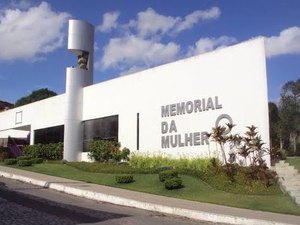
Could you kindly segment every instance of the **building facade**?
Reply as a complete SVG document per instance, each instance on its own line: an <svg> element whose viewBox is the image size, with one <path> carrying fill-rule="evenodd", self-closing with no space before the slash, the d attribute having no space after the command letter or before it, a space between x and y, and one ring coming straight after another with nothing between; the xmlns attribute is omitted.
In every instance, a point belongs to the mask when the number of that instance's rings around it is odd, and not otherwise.
<svg viewBox="0 0 300 225"><path fill-rule="evenodd" d="M256 125L267 149L269 145L269 131L267 85L264 43L263 39L256 39L232 46L181 60L125 76L99 83L93 85L93 27L89 24L76 20L71 20L69 24L69 34L68 49L78 57L78 67L67 67L66 93L27 105L16 108L0 113L0 137L14 130L21 130L31 134L31 144L38 143L47 143L51 141L64 141L64 159L72 161L88 160L87 146L90 141L96 139L116 140L133 152L144 154L156 154L173 157L211 157L220 155L220 150L216 144L208 139L206 133L211 131L212 127L229 123L237 124L232 132L244 134L247 126ZM265 156L269 165L269 156Z"/></svg>

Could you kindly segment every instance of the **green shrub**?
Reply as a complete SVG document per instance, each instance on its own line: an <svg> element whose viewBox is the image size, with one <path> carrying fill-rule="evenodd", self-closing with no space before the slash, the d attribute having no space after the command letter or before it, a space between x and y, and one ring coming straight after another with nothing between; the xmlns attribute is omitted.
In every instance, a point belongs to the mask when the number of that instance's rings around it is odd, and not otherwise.
<svg viewBox="0 0 300 225"><path fill-rule="evenodd" d="M31 160L31 157L27 156L23 156L25 155L17 157L18 162L20 160Z"/></svg>
<svg viewBox="0 0 300 225"><path fill-rule="evenodd" d="M181 178L175 177L177 178L172 178L165 181L165 188L169 190L182 188L183 187Z"/></svg>
<svg viewBox="0 0 300 225"><path fill-rule="evenodd" d="M31 158L32 164L39 164L43 163L44 159L42 158L33 158L32 160Z"/></svg>
<svg viewBox="0 0 300 225"><path fill-rule="evenodd" d="M166 180L174 178L178 178L178 172L174 170L164 170L165 171L161 171L159 174L159 179L161 182L165 182Z"/></svg>
<svg viewBox="0 0 300 225"><path fill-rule="evenodd" d="M89 157L99 162L112 162L119 161L123 159L127 160L130 153L130 150L127 148L123 148L122 152L120 149L120 143L119 143L115 141L103 140L95 140L90 143L88 148L89 152Z"/></svg>
<svg viewBox="0 0 300 225"><path fill-rule="evenodd" d="M13 159L9 158L10 159L5 159L4 162L5 165L13 165L17 163L17 159Z"/></svg>
<svg viewBox="0 0 300 225"><path fill-rule="evenodd" d="M61 143L40 144L30 145L25 147L24 153L24 157L25 156L32 158L41 158L51 160L61 160L63 157L63 143L59 142Z"/></svg>
<svg viewBox="0 0 300 225"><path fill-rule="evenodd" d="M124 175L116 175L115 178L117 183L130 183L134 182L133 176L131 175L126 175L122 174Z"/></svg>
<svg viewBox="0 0 300 225"><path fill-rule="evenodd" d="M31 166L32 165L32 161L30 160L18 160L17 163L18 166L22 167Z"/></svg>
<svg viewBox="0 0 300 225"><path fill-rule="evenodd" d="M122 159L128 161L129 160L130 150L129 149L125 147L126 148L123 148L120 155L121 155L121 161Z"/></svg>
<svg viewBox="0 0 300 225"><path fill-rule="evenodd" d="M113 158L114 151L115 152L116 152L115 148L119 148L119 144L118 143L114 141L102 140L96 140L92 142L91 142L88 147L89 152L89 156L95 160L96 161L102 162L106 162Z"/></svg>

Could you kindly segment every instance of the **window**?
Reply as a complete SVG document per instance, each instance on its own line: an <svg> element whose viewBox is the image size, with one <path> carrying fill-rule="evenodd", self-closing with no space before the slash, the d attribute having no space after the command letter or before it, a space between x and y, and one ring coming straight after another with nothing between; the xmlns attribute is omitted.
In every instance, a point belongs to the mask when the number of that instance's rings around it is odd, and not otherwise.
<svg viewBox="0 0 300 225"><path fill-rule="evenodd" d="M21 124L22 122L22 111L18 112L16 112L15 119L15 124Z"/></svg>
<svg viewBox="0 0 300 225"><path fill-rule="evenodd" d="M51 127L42 129L38 129L34 131L34 143L36 144L40 143L41 144L47 144L52 143L63 142L64 140L64 125L60 125L60 126Z"/></svg>
<svg viewBox="0 0 300 225"><path fill-rule="evenodd" d="M114 115L114 116L105 117L91 120L84 121L83 124L83 128L84 132L83 136L83 151L88 151L88 145L91 141L96 140L111 140L118 141L118 115Z"/></svg>

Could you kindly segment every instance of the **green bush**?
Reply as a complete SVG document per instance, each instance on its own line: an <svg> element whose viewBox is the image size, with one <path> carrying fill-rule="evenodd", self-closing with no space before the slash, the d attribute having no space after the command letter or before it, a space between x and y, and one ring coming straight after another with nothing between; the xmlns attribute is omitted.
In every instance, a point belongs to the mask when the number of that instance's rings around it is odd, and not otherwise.
<svg viewBox="0 0 300 225"><path fill-rule="evenodd" d="M134 182L133 176L131 175L126 175L122 174L124 175L116 175L115 178L117 183L130 183Z"/></svg>
<svg viewBox="0 0 300 225"><path fill-rule="evenodd" d="M13 159L9 158L10 159L5 159L4 162L5 165L13 165L17 163L17 159Z"/></svg>
<svg viewBox="0 0 300 225"><path fill-rule="evenodd" d="M42 158L33 158L32 160L31 158L32 164L39 164L43 163L44 159Z"/></svg>
<svg viewBox="0 0 300 225"><path fill-rule="evenodd" d="M128 161L129 161L130 150L129 149L125 147L126 148L123 148L120 155L121 157L121 159Z"/></svg>
<svg viewBox="0 0 300 225"><path fill-rule="evenodd" d="M63 143L59 142L61 143L40 144L30 145L25 147L24 153L24 157L25 156L32 158L41 158L51 160L61 160L63 157Z"/></svg>
<svg viewBox="0 0 300 225"><path fill-rule="evenodd" d="M32 165L32 161L30 160L18 160L17 163L18 166L23 167L31 166Z"/></svg>
<svg viewBox="0 0 300 225"><path fill-rule="evenodd" d="M174 178L178 178L178 172L174 170L164 170L165 171L161 171L159 174L159 179L161 182L165 182L166 180Z"/></svg>
<svg viewBox="0 0 300 225"><path fill-rule="evenodd" d="M182 188L183 187L181 178L175 177L176 178L172 178L165 181L165 188L169 190Z"/></svg>
<svg viewBox="0 0 300 225"><path fill-rule="evenodd" d="M89 152L89 157L99 162L110 162L119 161L123 159L127 160L130 153L130 149L124 148L121 152L120 147L120 143L116 142L117 141L101 140L95 140L90 143L88 148Z"/></svg>
<svg viewBox="0 0 300 225"><path fill-rule="evenodd" d="M31 157L27 156L23 156L25 155L17 157L17 161L22 160L31 160Z"/></svg>

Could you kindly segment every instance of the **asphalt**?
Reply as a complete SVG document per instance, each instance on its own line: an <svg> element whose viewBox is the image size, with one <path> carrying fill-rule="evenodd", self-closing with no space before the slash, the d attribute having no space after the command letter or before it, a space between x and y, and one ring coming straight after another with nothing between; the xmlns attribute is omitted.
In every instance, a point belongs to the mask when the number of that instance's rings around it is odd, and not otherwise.
<svg viewBox="0 0 300 225"><path fill-rule="evenodd" d="M289 215L243 209L198 202L173 198L138 192L122 189L88 183L52 176L26 171L18 169L0 166L0 176L29 183L43 187L52 189L66 193L98 201L107 202L119 205L132 207L163 213L186 217L188 218L219 223L254 225L278 225L289 224L300 225L300 216Z"/></svg>

